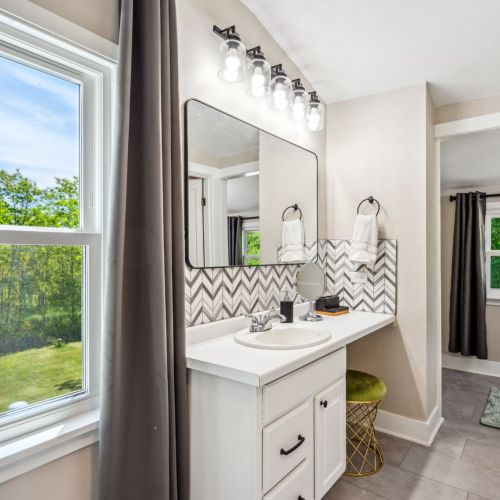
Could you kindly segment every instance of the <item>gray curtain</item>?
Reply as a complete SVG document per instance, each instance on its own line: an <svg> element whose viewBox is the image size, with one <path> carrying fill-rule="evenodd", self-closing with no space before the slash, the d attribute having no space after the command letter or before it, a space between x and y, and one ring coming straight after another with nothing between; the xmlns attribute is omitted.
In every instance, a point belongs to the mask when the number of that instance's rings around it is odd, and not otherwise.
<svg viewBox="0 0 500 500"><path fill-rule="evenodd" d="M184 301L183 179L180 155L180 139L175 12L174 0L122 0L121 5L119 87L117 110L117 132L115 158L110 196L110 237L107 262L102 401L100 435L100 465L99 500L188 500L188 423L185 354Z"/></svg>
<svg viewBox="0 0 500 500"><path fill-rule="evenodd" d="M450 309L449 351L453 353L460 353L466 356L476 356L481 359L487 359L486 301L485 242L485 227L486 197L480 193L457 193L454 231Z"/></svg>
<svg viewBox="0 0 500 500"><path fill-rule="evenodd" d="M228 258L230 266L239 265L243 265L242 250L242 218L238 216L230 216L227 218L228 222Z"/></svg>

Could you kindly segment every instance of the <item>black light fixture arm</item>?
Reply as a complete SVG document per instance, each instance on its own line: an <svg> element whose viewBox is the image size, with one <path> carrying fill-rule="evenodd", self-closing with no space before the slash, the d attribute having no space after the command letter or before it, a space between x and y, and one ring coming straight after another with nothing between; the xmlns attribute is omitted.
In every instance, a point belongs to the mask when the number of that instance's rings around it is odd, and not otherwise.
<svg viewBox="0 0 500 500"><path fill-rule="evenodd" d="M217 25L213 25L213 32L226 41L230 33L236 33L236 30L235 25L233 25L223 29L219 28Z"/></svg>
<svg viewBox="0 0 500 500"><path fill-rule="evenodd" d="M317 92L315 91L311 91L310 93L309 91L310 99L313 102L318 102L319 104L320 100L318 96L317 97Z"/></svg>
<svg viewBox="0 0 500 500"><path fill-rule="evenodd" d="M261 49L261 47L260 45L247 50L246 53L247 57L251 58L251 59L255 57L255 55L259 55L263 56L264 55Z"/></svg>

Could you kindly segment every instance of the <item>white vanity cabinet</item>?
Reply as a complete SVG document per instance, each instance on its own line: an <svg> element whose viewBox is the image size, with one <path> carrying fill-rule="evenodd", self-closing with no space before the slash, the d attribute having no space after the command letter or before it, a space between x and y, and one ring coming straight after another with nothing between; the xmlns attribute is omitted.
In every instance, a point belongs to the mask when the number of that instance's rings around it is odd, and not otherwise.
<svg viewBox="0 0 500 500"><path fill-rule="evenodd" d="M191 500L320 500L345 470L345 382L346 360L344 347L264 385L253 385L190 369L191 495Z"/></svg>

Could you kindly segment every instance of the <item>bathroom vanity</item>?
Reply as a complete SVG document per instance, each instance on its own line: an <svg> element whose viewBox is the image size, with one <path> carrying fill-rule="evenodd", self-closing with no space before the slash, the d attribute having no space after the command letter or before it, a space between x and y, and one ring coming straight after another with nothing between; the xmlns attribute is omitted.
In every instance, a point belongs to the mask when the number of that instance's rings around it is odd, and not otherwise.
<svg viewBox="0 0 500 500"><path fill-rule="evenodd" d="M188 329L188 337L193 343L187 347L187 363L189 368L191 453L191 499L196 500L250 500L321 499L345 470L345 393L346 345L395 322L393 315L354 311L344 316L327 318L315 324L296 321L297 326L330 333L329 340L319 345L297 349L264 349L245 346L235 341L234 334L248 326L248 320L237 318ZM200 342L203 337L211 339Z"/></svg>

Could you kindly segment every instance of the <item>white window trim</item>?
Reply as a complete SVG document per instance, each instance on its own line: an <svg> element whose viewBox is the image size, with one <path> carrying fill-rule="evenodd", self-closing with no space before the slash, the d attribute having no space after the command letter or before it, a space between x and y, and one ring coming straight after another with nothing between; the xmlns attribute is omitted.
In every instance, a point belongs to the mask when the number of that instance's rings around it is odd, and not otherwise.
<svg viewBox="0 0 500 500"><path fill-rule="evenodd" d="M491 267L490 260L492 256L496 256L500 257L500 250L491 250L491 219L494 218L500 217L500 202L487 202L486 219L486 269L487 291L487 305L493 305L500 306L500 289L493 289L490 287L491 281Z"/></svg>
<svg viewBox="0 0 500 500"><path fill-rule="evenodd" d="M13 242L31 244L54 243L53 232L57 232L60 244L87 245L90 262L97 263L88 271L88 289L99 290L86 297L91 309L98 312L88 319L88 328L94 332L86 353L96 368L89 372L89 393L51 400L49 404L34 405L23 412L5 416L0 421L0 483L98 441L100 385L100 367L102 315L103 266L102 261L106 244L106 219L102 194L107 190L109 170L111 160L112 106L115 96L117 46L25 0L16 0L5 4L0 9L0 52L23 53L33 65L39 59L52 62L54 71L70 77L73 73L84 79L82 113L83 117L82 166L92 169L83 178L85 183L82 187L83 231L36 228L15 229L0 226L0 243ZM83 363L89 367L89 358ZM96 216L89 219L91 213Z"/></svg>

